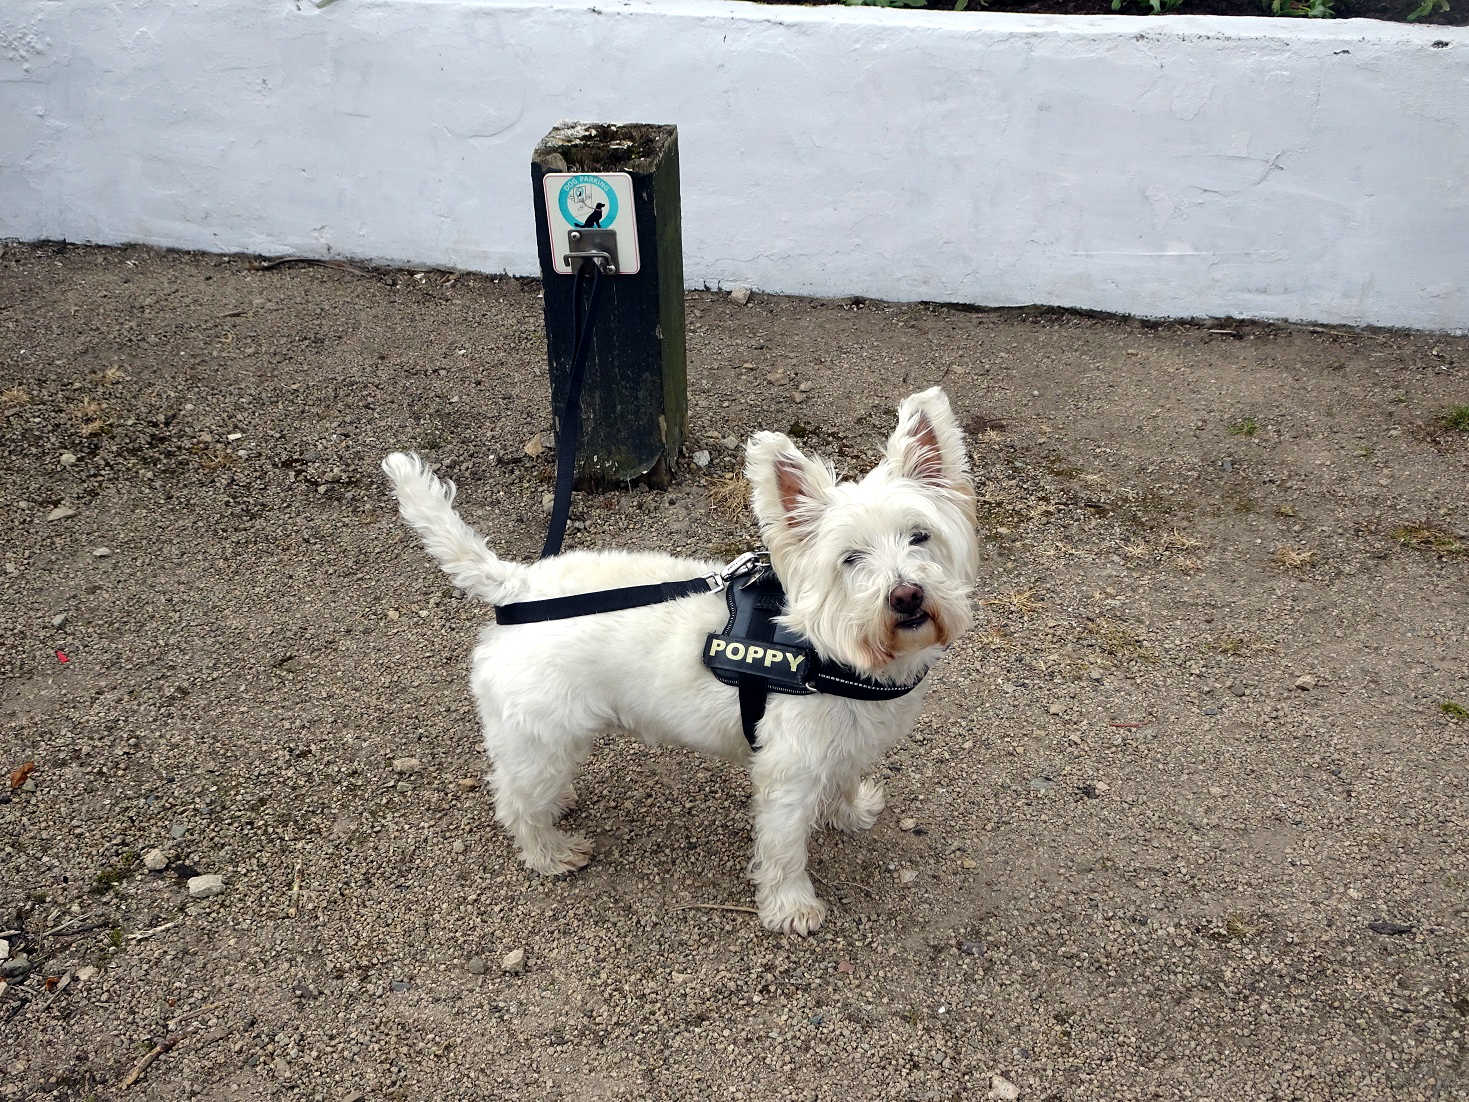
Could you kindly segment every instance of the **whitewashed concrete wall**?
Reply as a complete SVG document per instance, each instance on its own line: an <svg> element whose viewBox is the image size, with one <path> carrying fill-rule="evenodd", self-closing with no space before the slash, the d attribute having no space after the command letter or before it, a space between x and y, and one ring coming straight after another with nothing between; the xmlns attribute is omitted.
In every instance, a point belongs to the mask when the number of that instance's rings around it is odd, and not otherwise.
<svg viewBox="0 0 1469 1102"><path fill-rule="evenodd" d="M859 8L779 8L701 0L341 0L320 10L307 0L6 0L0 7L0 236L358 257L519 273L536 271L527 161L535 141L558 119L676 122L682 138L686 271L692 286L744 284L775 292L1087 307L1159 316L1236 315L1469 330L1469 30L1345 22L972 16Z"/></svg>

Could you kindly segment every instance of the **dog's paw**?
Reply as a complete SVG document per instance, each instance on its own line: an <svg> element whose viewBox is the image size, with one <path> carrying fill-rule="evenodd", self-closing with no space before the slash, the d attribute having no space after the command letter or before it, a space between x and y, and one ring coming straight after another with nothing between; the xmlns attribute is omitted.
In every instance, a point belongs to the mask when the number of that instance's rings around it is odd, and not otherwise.
<svg viewBox="0 0 1469 1102"><path fill-rule="evenodd" d="M522 859L530 869L547 876L555 876L573 872L583 867L590 861L594 846L592 841L580 835L566 835L559 832L548 836L532 849L522 851Z"/></svg>
<svg viewBox="0 0 1469 1102"><path fill-rule="evenodd" d="M870 780L863 780L855 789L852 795L844 797L838 801L831 814L830 824L837 829L849 833L869 830L876 822L885 805L885 798L881 784Z"/></svg>
<svg viewBox="0 0 1469 1102"><path fill-rule="evenodd" d="M815 932L823 923L826 913L826 906L813 895L791 895L781 895L773 900L762 901L759 906L759 916L763 925L773 932L805 936Z"/></svg>

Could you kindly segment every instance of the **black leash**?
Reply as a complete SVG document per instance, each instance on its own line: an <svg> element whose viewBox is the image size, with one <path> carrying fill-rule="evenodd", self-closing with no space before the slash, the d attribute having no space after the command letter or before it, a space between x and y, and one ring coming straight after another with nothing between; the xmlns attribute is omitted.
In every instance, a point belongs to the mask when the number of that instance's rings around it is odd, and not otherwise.
<svg viewBox="0 0 1469 1102"><path fill-rule="evenodd" d="M572 281L574 346L565 402L557 419L557 466L553 507L540 558L552 557L560 553L570 511L576 460L581 428L581 397L601 281L601 268L590 260L583 260ZM590 268L591 289L584 316L582 318L582 282Z"/></svg>

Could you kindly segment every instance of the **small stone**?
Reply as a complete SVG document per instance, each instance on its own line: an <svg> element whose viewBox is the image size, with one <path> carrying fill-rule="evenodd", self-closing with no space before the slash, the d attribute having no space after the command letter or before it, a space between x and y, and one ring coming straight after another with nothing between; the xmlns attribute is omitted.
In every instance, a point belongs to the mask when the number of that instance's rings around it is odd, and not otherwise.
<svg viewBox="0 0 1469 1102"><path fill-rule="evenodd" d="M1038 776L1031 779L1030 784L1030 788L1034 791L1041 793L1047 792L1052 788L1054 783L1050 778L1043 776Z"/></svg>
<svg viewBox="0 0 1469 1102"><path fill-rule="evenodd" d="M966 857L962 859L960 863L961 867L967 870L972 870L977 868L977 863L974 859Z"/></svg>
<svg viewBox="0 0 1469 1102"><path fill-rule="evenodd" d="M98 559L110 557L112 553L111 549L104 547L95 548L92 553Z"/></svg>
<svg viewBox="0 0 1469 1102"><path fill-rule="evenodd" d="M1315 687L1317 683L1316 679L1309 675L1303 675L1295 680L1294 687L1299 690L1309 691Z"/></svg>
<svg viewBox="0 0 1469 1102"><path fill-rule="evenodd" d="M501 962L502 971L509 973L521 973L524 969L525 952L523 948L518 948L505 955Z"/></svg>
<svg viewBox="0 0 1469 1102"><path fill-rule="evenodd" d="M221 894L225 889L224 883L221 876L217 874L208 874L191 877L188 881L188 890L191 898L198 899L210 898Z"/></svg>
<svg viewBox="0 0 1469 1102"><path fill-rule="evenodd" d="M161 871L167 867L168 859L164 852L161 848L154 848L144 855L143 861L146 868L150 871L156 872Z"/></svg>
<svg viewBox="0 0 1469 1102"><path fill-rule="evenodd" d="M234 442L243 438L245 434L241 432L234 432L227 435L227 440L230 442Z"/></svg>
<svg viewBox="0 0 1469 1102"><path fill-rule="evenodd" d="M452 843L451 848L452 852L457 855L461 855L465 853L466 849L465 843L461 840L456 840Z"/></svg>
<svg viewBox="0 0 1469 1102"><path fill-rule="evenodd" d="M23 954L18 954L0 964L0 975L7 979L14 979L23 977L30 972L32 965L27 955Z"/></svg>
<svg viewBox="0 0 1469 1102"><path fill-rule="evenodd" d="M701 468L707 468L711 460L711 453L707 450L698 450L691 457L694 464Z"/></svg>
<svg viewBox="0 0 1469 1102"><path fill-rule="evenodd" d="M0 939L0 962L9 959L10 946L8 940Z"/></svg>
<svg viewBox="0 0 1469 1102"><path fill-rule="evenodd" d="M28 778L20 785L20 791L30 793L34 793L36 790L36 785L33 779Z"/></svg>
<svg viewBox="0 0 1469 1102"><path fill-rule="evenodd" d="M64 467L71 467L77 462L77 458L75 454L68 451L62 453L59 459L60 464Z"/></svg>
<svg viewBox="0 0 1469 1102"><path fill-rule="evenodd" d="M917 823L916 819L911 817L903 817L899 823L899 829L905 832L911 831L916 827Z"/></svg>
<svg viewBox="0 0 1469 1102"><path fill-rule="evenodd" d="M396 621L400 619L401 613L396 609L388 609L386 615L387 619L390 621Z"/></svg>
<svg viewBox="0 0 1469 1102"><path fill-rule="evenodd" d="M542 513L550 514L553 510L555 501L554 493L543 493L541 501Z"/></svg>
<svg viewBox="0 0 1469 1102"><path fill-rule="evenodd" d="M399 993L405 992L409 990L411 986L410 981L402 980L394 980L390 982L390 988L392 992Z"/></svg>
<svg viewBox="0 0 1469 1102"><path fill-rule="evenodd" d="M813 389L813 384L808 381L803 381L798 385L798 390L803 393L808 392Z"/></svg>
<svg viewBox="0 0 1469 1102"><path fill-rule="evenodd" d="M918 875L917 871L909 868L904 868L898 872L898 879L900 883L905 885L910 884L916 879Z"/></svg>
<svg viewBox="0 0 1469 1102"><path fill-rule="evenodd" d="M1049 705L1048 711L1051 716L1059 716L1063 714L1063 707L1058 703L1053 703Z"/></svg>
<svg viewBox="0 0 1469 1102"><path fill-rule="evenodd" d="M721 441L721 445L725 448L731 450L736 450L741 446L740 442L735 436L725 436Z"/></svg>
<svg viewBox="0 0 1469 1102"><path fill-rule="evenodd" d="M1413 925L1384 920L1369 922L1369 929L1376 933L1389 936L1399 936L1412 933L1415 928Z"/></svg>
<svg viewBox="0 0 1469 1102"><path fill-rule="evenodd" d="M69 506L61 505L50 511L47 516L47 521L55 521L69 518L76 515L77 510Z"/></svg>
<svg viewBox="0 0 1469 1102"><path fill-rule="evenodd" d="M170 830L170 837L174 840L179 840L183 838L187 832L188 828L186 824L178 821L171 823Z"/></svg>
<svg viewBox="0 0 1469 1102"><path fill-rule="evenodd" d="M1093 669L1088 670L1088 676L1093 682L1098 682L1102 681L1103 677L1101 670L1093 668Z"/></svg>
<svg viewBox="0 0 1469 1102"><path fill-rule="evenodd" d="M736 286L730 293L730 298L733 303L738 306L744 306L749 300L751 296L751 292L750 288L742 286Z"/></svg>
<svg viewBox="0 0 1469 1102"><path fill-rule="evenodd" d="M766 378L768 382L775 384L784 382L786 378L786 372L782 369L775 369L766 374Z"/></svg>
<svg viewBox="0 0 1469 1102"><path fill-rule="evenodd" d="M992 1072L990 1089L985 1098L1002 1102L1015 1102L1020 1096L1019 1088L1003 1076Z"/></svg>
<svg viewBox="0 0 1469 1102"><path fill-rule="evenodd" d="M481 780L477 777L468 777L457 780L456 785L460 792L468 792L476 790L481 787Z"/></svg>
<svg viewBox="0 0 1469 1102"><path fill-rule="evenodd" d="M412 790L412 786L406 781L398 781L394 787L399 794L409 794Z"/></svg>
<svg viewBox="0 0 1469 1102"><path fill-rule="evenodd" d="M271 1068L278 1077L282 1079L288 1078L290 1074L289 1066L284 1058L278 1057L271 1063Z"/></svg>
<svg viewBox="0 0 1469 1102"><path fill-rule="evenodd" d="M467 963L467 969L470 974L475 975L485 975L487 968L487 962L481 957L471 957Z"/></svg>
<svg viewBox="0 0 1469 1102"><path fill-rule="evenodd" d="M394 758L392 765L393 773L406 774L416 773L424 769L423 764L419 759L412 757Z"/></svg>
<svg viewBox="0 0 1469 1102"><path fill-rule="evenodd" d="M806 393L799 391L797 391L790 396L791 401L796 404L799 404L804 402L806 398Z"/></svg>
<svg viewBox="0 0 1469 1102"><path fill-rule="evenodd" d="M1203 715L1210 716L1218 716L1220 713L1218 708L1214 707L1207 707L1201 710Z"/></svg>
<svg viewBox="0 0 1469 1102"><path fill-rule="evenodd" d="M63 612L52 617L50 623L55 628L60 628L65 625L69 618L67 613Z"/></svg>
<svg viewBox="0 0 1469 1102"><path fill-rule="evenodd" d="M530 438L526 443L523 448L524 453L532 458L540 456L545 450L545 446L540 432Z"/></svg>
<svg viewBox="0 0 1469 1102"><path fill-rule="evenodd" d="M82 982L86 982L95 978L101 973L97 967L88 965L80 968L76 971L75 976L76 980Z"/></svg>

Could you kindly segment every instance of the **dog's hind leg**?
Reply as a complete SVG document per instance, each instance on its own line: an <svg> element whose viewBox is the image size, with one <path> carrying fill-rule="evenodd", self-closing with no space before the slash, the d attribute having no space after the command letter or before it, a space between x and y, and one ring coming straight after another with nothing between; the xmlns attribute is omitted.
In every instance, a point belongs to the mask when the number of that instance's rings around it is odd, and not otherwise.
<svg viewBox="0 0 1469 1102"><path fill-rule="evenodd" d="M513 835L525 865L545 875L556 875L582 868L591 857L592 845L585 837L564 833L555 826L562 814L575 803L574 776L590 749L596 732L555 728L547 718L505 714L489 691L481 690L480 709L487 753L492 763L491 781L494 789L497 820Z"/></svg>

